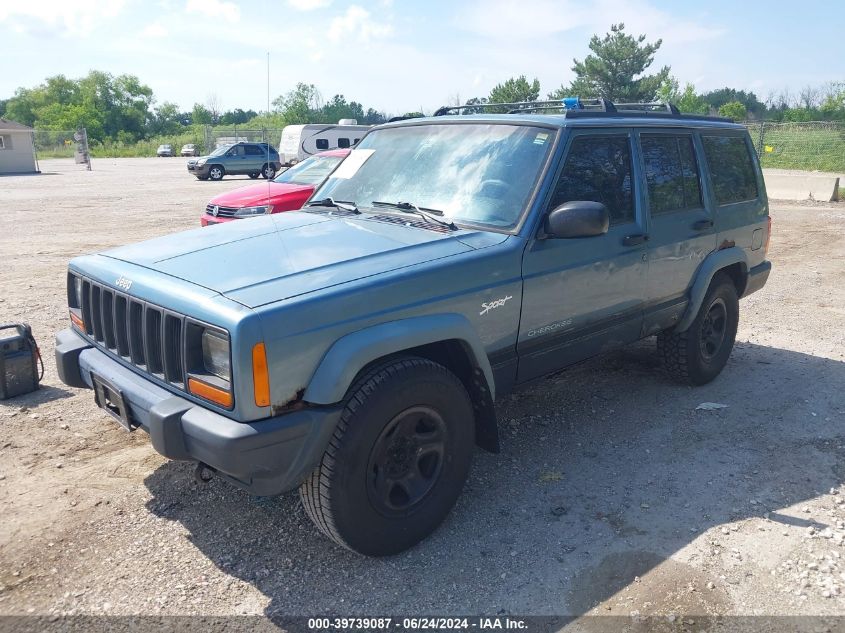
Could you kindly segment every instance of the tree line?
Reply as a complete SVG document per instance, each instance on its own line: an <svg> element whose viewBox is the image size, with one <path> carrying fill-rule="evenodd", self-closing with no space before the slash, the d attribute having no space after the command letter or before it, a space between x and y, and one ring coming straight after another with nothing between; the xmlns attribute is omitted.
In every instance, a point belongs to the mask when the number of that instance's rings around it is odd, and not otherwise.
<svg viewBox="0 0 845 633"><path fill-rule="evenodd" d="M300 83L297 88L273 101L274 108L270 113L238 108L223 111L217 94L210 95L204 103L196 103L190 111L181 111L178 105L167 101L157 105L152 89L135 76L126 74L116 76L96 70L79 79L70 79L63 75L50 77L34 88L18 88L10 99L0 100L0 116L42 130L74 130L78 127L86 127L90 141L131 144L151 138L181 134L193 125L212 125L254 127L283 127L288 124L334 122L342 118L357 119L359 123L374 124L385 122L388 117L384 113L347 99L339 93L324 103L315 85Z"/></svg>
<svg viewBox="0 0 845 633"><path fill-rule="evenodd" d="M217 94L211 94L204 103L196 103L190 111L182 111L172 102L157 104L152 90L133 75L113 75L100 71L92 71L85 77L73 80L59 74L32 88L18 88L10 99L0 100L0 116L40 129L69 130L85 126L92 141L131 144L140 140L179 134L191 125L213 125L279 128L288 124L311 123L332 123L344 118L355 119L362 124L379 124L389 119L386 113L336 94L326 101L314 84L302 83L274 100L270 113L238 108L223 111ZM589 98L603 97L615 102L671 101L684 113L719 114L737 120L749 119L782 121L845 120L845 82L830 82L820 87L807 86L795 94L786 89L761 101L754 92L727 87L700 94L690 82L681 87L668 65L648 74L662 41L648 42L645 35L634 36L626 33L624 24L614 24L604 36L593 35L589 43L590 53L582 60L573 59L574 80L547 93L547 99L554 100L570 96ZM488 95L471 97L463 105L537 101L541 93L540 81L521 75L497 84ZM423 112L408 112L403 116L421 116ZM462 105L458 97L452 105Z"/></svg>
<svg viewBox="0 0 845 633"><path fill-rule="evenodd" d="M645 35L633 36L625 32L625 24L613 24L609 32L602 37L594 34L589 43L591 53L582 60L574 59L571 69L575 75L574 80L546 94L549 101L574 96L585 98L604 98L614 102L631 103L660 101L675 104L681 112L695 114L718 114L735 120L810 121L836 120L845 121L845 82L832 81L820 87L807 86L797 93L786 90L771 93L762 102L754 92L727 87L701 93L689 82L682 87L669 66L664 66L654 73L647 74L663 41L647 42ZM464 105L492 103L510 103L539 100L541 89L538 79L528 80L524 74L496 85L487 96L469 98Z"/></svg>

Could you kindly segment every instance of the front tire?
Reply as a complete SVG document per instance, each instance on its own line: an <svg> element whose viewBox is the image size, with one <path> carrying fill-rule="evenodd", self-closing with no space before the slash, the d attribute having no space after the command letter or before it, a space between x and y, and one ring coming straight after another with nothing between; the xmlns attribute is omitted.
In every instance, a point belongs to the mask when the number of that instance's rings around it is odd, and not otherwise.
<svg viewBox="0 0 845 633"><path fill-rule="evenodd" d="M265 179L270 180L275 177L276 173L275 167L271 164L265 164L262 169L262 175Z"/></svg>
<svg viewBox="0 0 845 633"><path fill-rule="evenodd" d="M385 362L365 374L350 390L340 421L319 465L300 486L300 496L307 515L324 534L342 546L364 555L381 556L396 554L416 544L435 530L453 507L468 475L474 441L473 410L469 396L460 380L444 366L423 358L405 357Z"/></svg>
<svg viewBox="0 0 845 633"><path fill-rule="evenodd" d="M225 172L223 167L218 165L213 165L208 172L208 177L210 180L217 181L222 180Z"/></svg>
<svg viewBox="0 0 845 633"><path fill-rule="evenodd" d="M707 384L717 377L725 366L732 351L738 326L739 314L739 306L737 290L731 278L723 273L718 273L713 279L695 319L686 331L679 333L663 332L657 337L658 352L668 373L675 379L683 383L696 386Z"/></svg>

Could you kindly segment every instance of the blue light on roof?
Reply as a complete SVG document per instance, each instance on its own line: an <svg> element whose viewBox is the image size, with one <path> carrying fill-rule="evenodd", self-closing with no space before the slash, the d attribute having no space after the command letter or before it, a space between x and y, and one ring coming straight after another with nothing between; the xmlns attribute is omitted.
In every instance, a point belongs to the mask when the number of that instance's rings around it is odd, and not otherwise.
<svg viewBox="0 0 845 633"><path fill-rule="evenodd" d="M580 101L580 97L569 97L561 99L561 101L565 109L569 110L576 109L583 109L583 106Z"/></svg>

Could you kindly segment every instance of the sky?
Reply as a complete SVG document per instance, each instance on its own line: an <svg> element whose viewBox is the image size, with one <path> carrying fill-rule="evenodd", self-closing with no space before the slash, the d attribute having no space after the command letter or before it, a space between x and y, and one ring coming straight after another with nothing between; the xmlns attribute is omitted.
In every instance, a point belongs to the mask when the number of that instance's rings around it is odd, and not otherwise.
<svg viewBox="0 0 845 633"><path fill-rule="evenodd" d="M134 74L153 89L157 102L174 101L185 111L215 95L222 109L266 110L269 54L271 99L292 89L300 81L315 84L325 100L336 94L393 115L421 109L428 113L440 106L487 94L494 85L520 73L541 80L541 96L572 80L572 58L584 59L591 34L607 32L612 23L625 22L627 32L664 40L652 68L669 65L681 84L692 82L700 92L727 86L754 91L761 100L787 87L793 95L805 86L845 79L845 45L838 2L811 0L801 2L718 0L704 2L635 0L243 0L0 0L0 99L11 97L18 86L33 87L56 73L77 79L93 69L119 74Z"/></svg>

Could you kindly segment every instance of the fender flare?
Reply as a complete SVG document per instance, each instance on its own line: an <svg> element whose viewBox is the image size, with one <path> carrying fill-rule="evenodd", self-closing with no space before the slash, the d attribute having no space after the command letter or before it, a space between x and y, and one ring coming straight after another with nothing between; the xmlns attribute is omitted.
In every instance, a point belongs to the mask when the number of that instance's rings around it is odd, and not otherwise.
<svg viewBox="0 0 845 633"><path fill-rule="evenodd" d="M733 246L728 248L715 251L709 254L699 266L689 293L689 302L682 318L673 330L679 333L687 330L695 319L702 304L706 293L714 276L719 270L735 264L740 264L743 270L743 275L748 273L748 260L745 252L741 247Z"/></svg>
<svg viewBox="0 0 845 633"><path fill-rule="evenodd" d="M365 328L343 336L330 347L319 364L306 389L302 399L308 403L326 405L340 402L358 374L368 364L383 357L419 346L450 340L456 340L463 344L473 364L483 372L491 397L495 398L492 368L484 348L476 332L466 317L455 313L429 315L387 322Z"/></svg>

